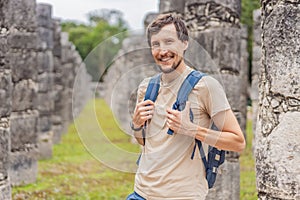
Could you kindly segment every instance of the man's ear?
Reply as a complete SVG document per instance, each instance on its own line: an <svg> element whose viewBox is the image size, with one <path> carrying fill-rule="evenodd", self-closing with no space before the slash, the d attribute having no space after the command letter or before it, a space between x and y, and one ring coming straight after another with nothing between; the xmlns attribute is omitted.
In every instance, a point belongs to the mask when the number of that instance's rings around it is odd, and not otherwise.
<svg viewBox="0 0 300 200"><path fill-rule="evenodd" d="M185 45L184 49L185 51L188 47L188 41L183 41L184 45Z"/></svg>

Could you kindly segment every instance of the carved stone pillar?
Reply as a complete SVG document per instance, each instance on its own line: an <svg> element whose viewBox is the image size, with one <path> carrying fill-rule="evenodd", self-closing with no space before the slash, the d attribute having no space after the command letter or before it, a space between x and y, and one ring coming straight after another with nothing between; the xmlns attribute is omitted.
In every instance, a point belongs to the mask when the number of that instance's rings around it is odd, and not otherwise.
<svg viewBox="0 0 300 200"><path fill-rule="evenodd" d="M300 22L300 0L262 0L262 59L261 74L259 80L259 87L260 91L259 100L259 112L257 124L255 156L256 158L256 171L258 195L259 199L300 199L300 113L300 30L299 26Z"/></svg>
<svg viewBox="0 0 300 200"><path fill-rule="evenodd" d="M9 155L11 150L10 137L10 124L9 122L11 113L12 91L12 85L11 68L9 64L8 55L9 46L7 40L9 36L9 30L11 23L9 18L10 14L9 4L9 0L6 0L1 2L0 9L0 63L0 117L0 200L11 200L11 187L9 175Z"/></svg>
<svg viewBox="0 0 300 200"><path fill-rule="evenodd" d="M198 44L192 46L186 53L187 60L198 69L216 78L223 86L232 109L238 120L243 132L245 132L246 122L247 92L248 82L247 70L248 72L247 58L248 56L246 46L247 31L242 27L239 21L241 0L230 0L226 1L220 0L211 1L205 0L186 0L185 7L184 17L192 39ZM235 200L239 199L240 191L239 154L234 152L227 152L225 163L220 167L218 176L214 188L210 189L207 199L220 200Z"/></svg>
<svg viewBox="0 0 300 200"><path fill-rule="evenodd" d="M11 143L10 162L9 173L12 185L21 185L34 182L36 180L37 172L37 120L39 114L37 108L37 93L38 89L37 80L37 76L38 72L37 67L37 52L40 47L39 38L36 29L37 29L36 14L36 5L35 0L9 0L11 21L12 23L9 29L10 33L8 38L9 50L9 60L12 72L12 80L13 84L12 95L12 111L10 119Z"/></svg>

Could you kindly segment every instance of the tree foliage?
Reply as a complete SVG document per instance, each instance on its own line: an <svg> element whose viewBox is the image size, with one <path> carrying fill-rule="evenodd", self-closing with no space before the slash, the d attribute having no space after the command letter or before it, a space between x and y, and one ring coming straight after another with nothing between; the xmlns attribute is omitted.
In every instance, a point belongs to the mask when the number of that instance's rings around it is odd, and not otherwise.
<svg viewBox="0 0 300 200"><path fill-rule="evenodd" d="M62 30L69 33L69 40L75 45L82 59L86 59L87 71L92 75L93 81L99 81L100 76L105 70L110 63L111 60L116 54L120 48L123 40L126 36L125 31L127 30L128 26L126 22L123 18L123 14L117 10L102 9L89 12L87 16L89 22L88 24L75 22L76 21L64 21L62 24Z"/></svg>
<svg viewBox="0 0 300 200"><path fill-rule="evenodd" d="M252 62L252 51L253 33L253 11L260 8L260 1L258 0L243 0L241 1L242 5L241 18L241 23L247 25L248 31L248 35L247 48L249 55L249 74L251 74ZM251 81L251 76L249 76L249 81Z"/></svg>

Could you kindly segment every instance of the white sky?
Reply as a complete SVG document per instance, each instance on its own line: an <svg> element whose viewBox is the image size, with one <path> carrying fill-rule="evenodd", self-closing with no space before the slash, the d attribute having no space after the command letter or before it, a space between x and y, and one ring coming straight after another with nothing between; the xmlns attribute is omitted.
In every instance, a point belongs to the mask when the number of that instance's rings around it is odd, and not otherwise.
<svg viewBox="0 0 300 200"><path fill-rule="evenodd" d="M47 3L52 5L52 12L53 17L57 17L62 19L75 20L83 22L87 22L86 14L91 11L103 8L110 9L115 9L120 10L123 14L125 20L129 23L130 29L139 29L143 28L143 21L145 16L147 12L158 12L159 0L80 0L82 1L76 0L37 0L37 3Z"/></svg>

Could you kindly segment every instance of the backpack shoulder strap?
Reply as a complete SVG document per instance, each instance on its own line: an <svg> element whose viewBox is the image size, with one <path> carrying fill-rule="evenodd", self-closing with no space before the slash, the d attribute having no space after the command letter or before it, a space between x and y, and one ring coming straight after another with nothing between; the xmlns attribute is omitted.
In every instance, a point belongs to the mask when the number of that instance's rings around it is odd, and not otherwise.
<svg viewBox="0 0 300 200"><path fill-rule="evenodd" d="M176 101L173 105L172 109L180 111L184 110L186 103L187 100L190 93L195 86L201 79L202 77L206 75L207 74L201 73L203 72L193 70L185 79L182 84L178 92ZM173 134L173 130L169 129L168 132L169 136Z"/></svg>
<svg viewBox="0 0 300 200"><path fill-rule="evenodd" d="M151 100L151 101L155 102L155 101L157 97L160 86L161 73L159 74L158 74L152 77L149 82L145 95L144 100Z"/></svg>
<svg viewBox="0 0 300 200"><path fill-rule="evenodd" d="M159 73L151 78L148 84L145 94L144 101L146 100L150 100L154 102L156 101L158 94L158 93L160 86L161 73ZM142 130L143 141L145 145L146 139L146 135L145 131L147 124L147 122L146 121Z"/></svg>

